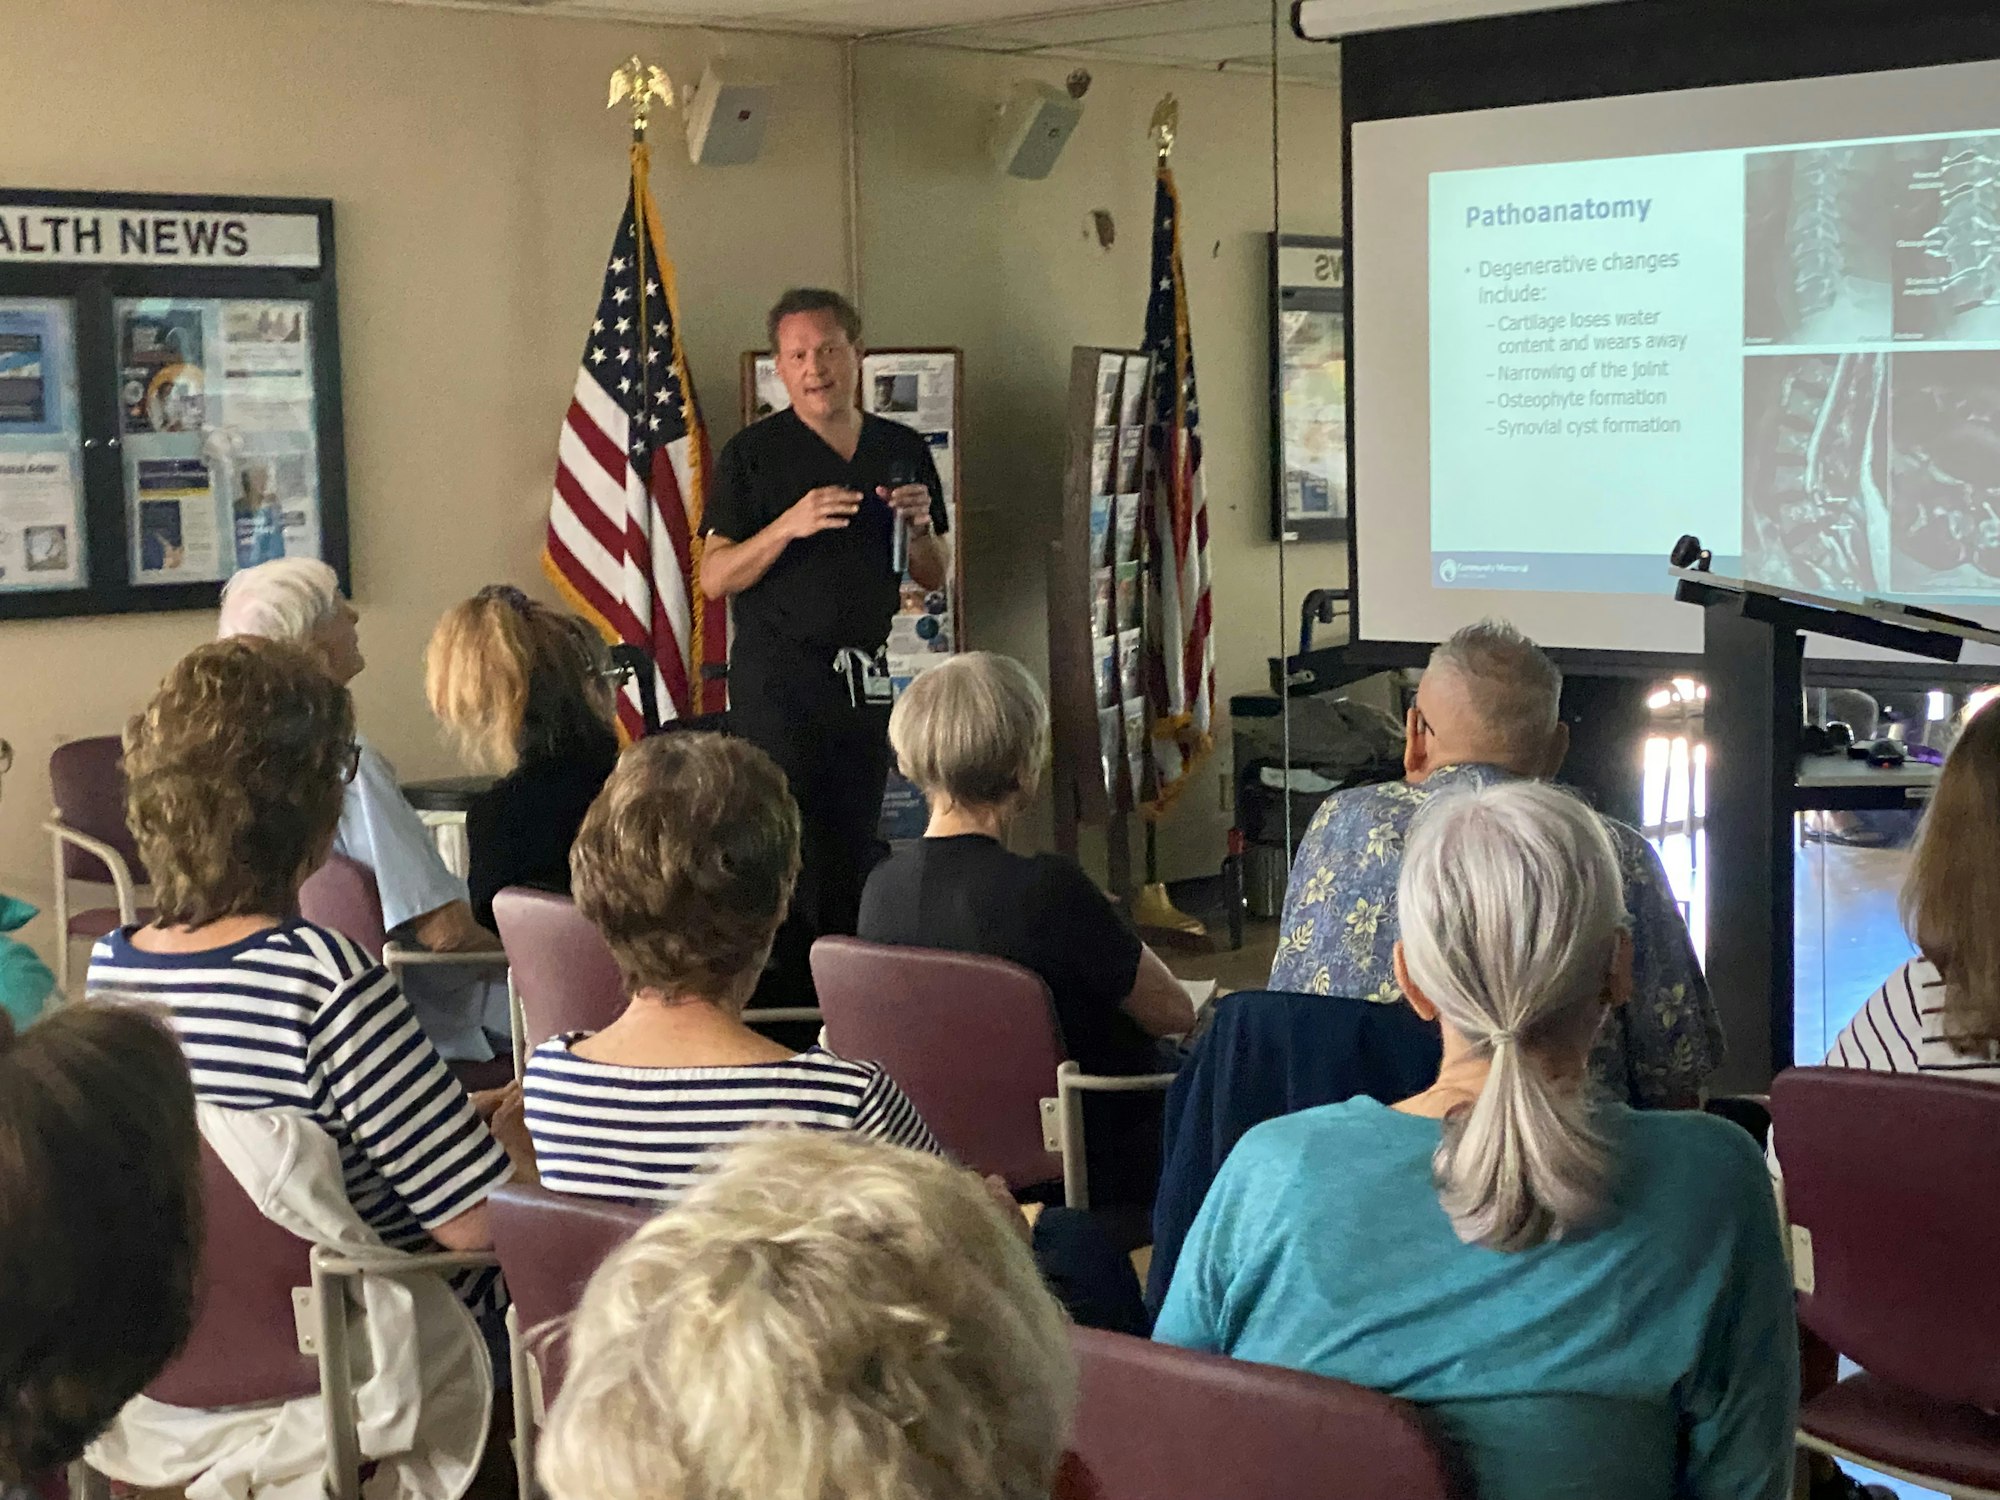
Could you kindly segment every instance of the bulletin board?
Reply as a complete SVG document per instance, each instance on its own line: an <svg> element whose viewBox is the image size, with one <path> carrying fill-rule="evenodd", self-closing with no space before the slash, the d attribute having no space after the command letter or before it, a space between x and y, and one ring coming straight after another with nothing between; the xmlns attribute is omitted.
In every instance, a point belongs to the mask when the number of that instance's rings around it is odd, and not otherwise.
<svg viewBox="0 0 2000 1500"><path fill-rule="evenodd" d="M0 190L0 620L214 608L223 582L238 568L287 555L327 561L350 590L332 206L328 200Z"/></svg>

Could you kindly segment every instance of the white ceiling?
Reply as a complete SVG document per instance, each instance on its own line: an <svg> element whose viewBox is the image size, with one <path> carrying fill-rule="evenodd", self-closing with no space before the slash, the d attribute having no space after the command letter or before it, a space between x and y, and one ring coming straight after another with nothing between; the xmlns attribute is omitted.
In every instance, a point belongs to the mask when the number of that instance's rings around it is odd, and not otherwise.
<svg viewBox="0 0 2000 1500"><path fill-rule="evenodd" d="M1302 81L1332 81L1338 78L1337 47L1299 41L1290 30L1290 0L385 0L389 3L438 5L580 17L606 17L668 24L900 40L1025 56L1098 58L1187 67L1265 70L1270 61L1275 8L1280 75ZM1324 0L1334 30L1353 31L1571 4L1578 0Z"/></svg>

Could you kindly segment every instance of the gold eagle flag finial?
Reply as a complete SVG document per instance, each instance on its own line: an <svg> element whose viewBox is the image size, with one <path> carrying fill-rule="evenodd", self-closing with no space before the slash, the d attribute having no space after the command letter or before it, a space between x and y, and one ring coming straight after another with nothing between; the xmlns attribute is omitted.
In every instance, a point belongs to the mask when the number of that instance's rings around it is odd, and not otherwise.
<svg viewBox="0 0 2000 1500"><path fill-rule="evenodd" d="M1148 133L1157 150L1159 163L1164 167L1175 144L1178 125L1178 103L1175 95L1168 93L1157 104L1151 118Z"/></svg>
<svg viewBox="0 0 2000 1500"><path fill-rule="evenodd" d="M610 76L608 109L628 99L635 139L644 139L654 99L670 109L674 102L670 79L662 68L644 64L636 54Z"/></svg>

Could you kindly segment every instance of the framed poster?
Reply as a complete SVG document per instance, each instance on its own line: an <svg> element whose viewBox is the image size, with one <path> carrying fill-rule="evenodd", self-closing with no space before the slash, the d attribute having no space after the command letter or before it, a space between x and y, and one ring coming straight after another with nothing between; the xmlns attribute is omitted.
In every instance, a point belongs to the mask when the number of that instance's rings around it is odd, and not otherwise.
<svg viewBox="0 0 2000 1500"><path fill-rule="evenodd" d="M86 581L82 427L78 396L74 302L62 297L0 297L0 594L80 588Z"/></svg>
<svg viewBox="0 0 2000 1500"><path fill-rule="evenodd" d="M1345 241L1326 237L1274 235L1272 269L1273 455L1272 525L1274 540L1327 541L1345 538L1349 501L1346 327Z"/></svg>
<svg viewBox="0 0 2000 1500"><path fill-rule="evenodd" d="M288 555L322 558L350 589L331 207L324 201L0 190L0 619L215 607L222 583L238 568Z"/></svg>

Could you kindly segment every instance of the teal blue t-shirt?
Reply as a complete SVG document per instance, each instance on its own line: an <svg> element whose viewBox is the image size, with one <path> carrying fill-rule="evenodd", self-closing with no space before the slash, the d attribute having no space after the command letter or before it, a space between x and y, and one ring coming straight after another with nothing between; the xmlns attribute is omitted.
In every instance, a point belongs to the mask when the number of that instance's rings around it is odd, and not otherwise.
<svg viewBox="0 0 2000 1500"><path fill-rule="evenodd" d="M1789 1493L1798 1375L1793 1297L1768 1176L1751 1137L1734 1124L1693 1113L1644 1114L1609 1105L1606 1122L1622 1166L1606 1217L1588 1234L1510 1254L1460 1243L1438 1199L1430 1174L1441 1125L1361 1098L1272 1120L1246 1133L1225 1162L1188 1237L1154 1335L1161 1342L1332 1376L1421 1404L1470 1463L1482 1500L1780 1500Z"/></svg>

